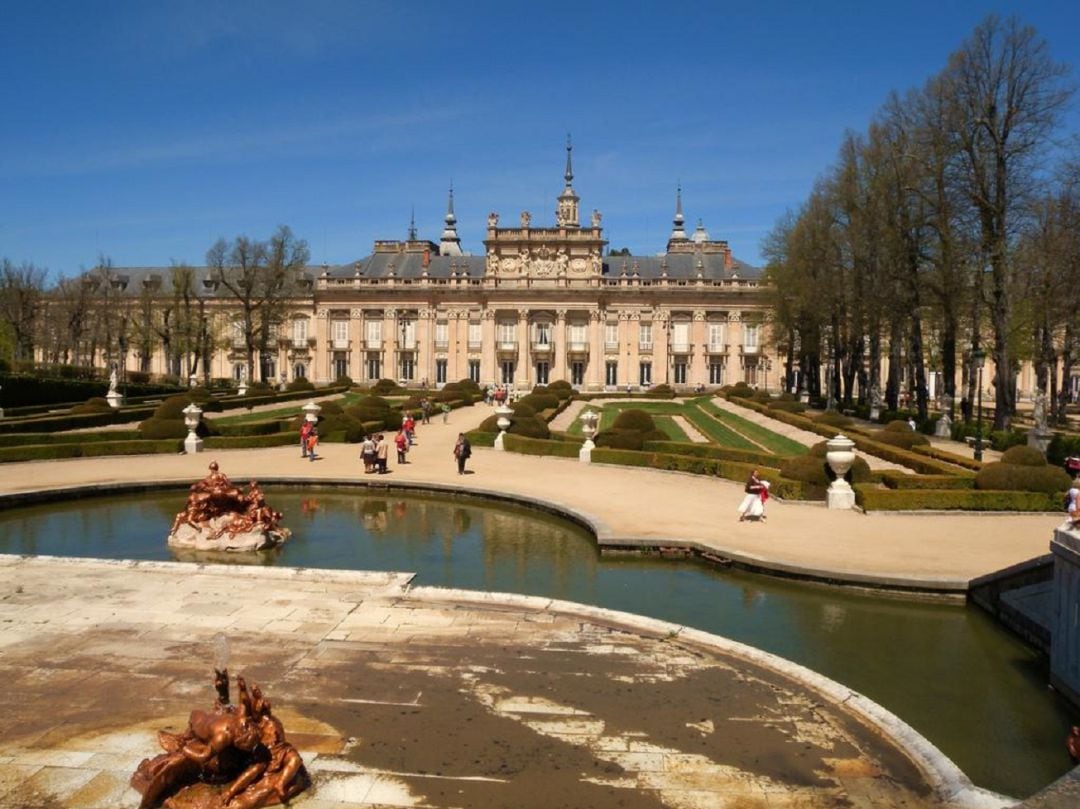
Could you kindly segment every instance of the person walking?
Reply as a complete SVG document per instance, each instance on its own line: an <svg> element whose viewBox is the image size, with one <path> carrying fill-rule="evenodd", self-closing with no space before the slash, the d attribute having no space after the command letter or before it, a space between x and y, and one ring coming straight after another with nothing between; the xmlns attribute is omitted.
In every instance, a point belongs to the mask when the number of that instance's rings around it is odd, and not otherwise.
<svg viewBox="0 0 1080 809"><path fill-rule="evenodd" d="M309 461L314 462L317 458L317 447L319 439L318 431L316 426L312 425L307 440L308 457Z"/></svg>
<svg viewBox="0 0 1080 809"><path fill-rule="evenodd" d="M762 492L767 492L767 488L759 476L758 469L753 469L744 487L745 495L737 510L739 514L739 522L744 521L748 518L759 518L764 519L764 501L762 497Z"/></svg>
<svg viewBox="0 0 1080 809"><path fill-rule="evenodd" d="M366 434L361 445L361 459L363 463L365 473L371 473L375 467L376 461L376 451L375 442L371 434Z"/></svg>
<svg viewBox="0 0 1080 809"><path fill-rule="evenodd" d="M399 464L403 464L407 463L406 457L409 447L408 439L403 428L396 433L395 442L397 453L397 459Z"/></svg>
<svg viewBox="0 0 1080 809"><path fill-rule="evenodd" d="M460 433L453 449L453 454L457 462L458 472L459 475L464 475L466 462L471 455L471 445L464 433Z"/></svg>
<svg viewBox="0 0 1080 809"><path fill-rule="evenodd" d="M442 424L448 424L448 418L451 411L451 408L449 404L444 402L441 406L442 418Z"/></svg>
<svg viewBox="0 0 1080 809"><path fill-rule="evenodd" d="M422 420L422 424L430 424L430 419L432 408L432 402L426 397L424 397L421 402Z"/></svg>
<svg viewBox="0 0 1080 809"><path fill-rule="evenodd" d="M1067 493L1066 504L1066 511L1072 528L1080 526L1080 477L1076 477Z"/></svg>
<svg viewBox="0 0 1080 809"><path fill-rule="evenodd" d="M308 455L308 438L314 423L305 419L302 424L300 430L300 442L302 453L302 458L306 458Z"/></svg>
<svg viewBox="0 0 1080 809"><path fill-rule="evenodd" d="M416 442L415 433L415 420L411 412L406 414L403 423L403 428L410 447Z"/></svg>
<svg viewBox="0 0 1080 809"><path fill-rule="evenodd" d="M378 434L376 441L376 453L378 469L378 474L387 474L387 466L389 443L383 434Z"/></svg>

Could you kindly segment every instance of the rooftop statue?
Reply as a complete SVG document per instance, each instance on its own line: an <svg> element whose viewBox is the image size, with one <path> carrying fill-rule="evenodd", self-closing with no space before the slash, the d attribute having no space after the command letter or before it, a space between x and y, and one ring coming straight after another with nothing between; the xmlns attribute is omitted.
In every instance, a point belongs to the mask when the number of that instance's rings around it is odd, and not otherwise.
<svg viewBox="0 0 1080 809"><path fill-rule="evenodd" d="M202 550L248 551L269 549L281 544L291 535L289 529L279 525L283 515L269 506L257 482L250 481L247 492L242 492L221 472L216 461L210 464L208 477L191 485L185 509L176 515L168 539L169 546Z"/></svg>
<svg viewBox="0 0 1080 809"><path fill-rule="evenodd" d="M171 809L258 809L286 802L305 789L310 781L300 755L286 739L283 725L272 713L270 702L256 684L249 692L242 677L237 677L238 705L230 704L228 670L215 670L215 687L218 693L218 700L210 711L195 710L191 713L187 729L179 733L159 730L158 741L164 752L151 759L142 759L131 779L131 786L143 796L139 808L146 809L163 804Z"/></svg>

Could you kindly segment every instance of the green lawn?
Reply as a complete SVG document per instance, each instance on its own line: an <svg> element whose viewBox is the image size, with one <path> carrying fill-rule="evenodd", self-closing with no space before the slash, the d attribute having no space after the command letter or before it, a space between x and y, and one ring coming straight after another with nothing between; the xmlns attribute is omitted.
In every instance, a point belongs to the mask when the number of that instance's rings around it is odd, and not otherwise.
<svg viewBox="0 0 1080 809"><path fill-rule="evenodd" d="M654 419L657 429L664 433L670 441L690 442L690 440L686 433L681 429L671 416L663 415L655 415Z"/></svg>
<svg viewBox="0 0 1080 809"><path fill-rule="evenodd" d="M712 442L722 446L737 449L754 450L761 451L758 446L711 417L694 406L686 406L684 413L687 420Z"/></svg>
<svg viewBox="0 0 1080 809"><path fill-rule="evenodd" d="M740 416L719 408L707 399L697 399L692 403L698 408L723 424L733 428L764 447L769 451L781 456L789 456L802 455L808 453L808 448L801 443L785 437Z"/></svg>

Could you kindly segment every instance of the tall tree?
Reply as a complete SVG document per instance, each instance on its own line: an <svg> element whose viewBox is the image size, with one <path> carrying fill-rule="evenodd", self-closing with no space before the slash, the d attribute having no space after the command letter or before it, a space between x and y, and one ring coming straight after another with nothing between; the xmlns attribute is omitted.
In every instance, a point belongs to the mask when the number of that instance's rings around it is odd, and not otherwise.
<svg viewBox="0 0 1080 809"><path fill-rule="evenodd" d="M25 261L17 266L6 257L0 260L0 320L11 333L13 345L13 359L17 361L32 361L34 356L34 340L43 303L45 280L47 271Z"/></svg>
<svg viewBox="0 0 1080 809"><path fill-rule="evenodd" d="M981 253L986 263L989 289L985 289L992 331L995 368L995 429L1006 429L1015 410L1015 373L1009 339L1013 302L1016 240L1025 205L1038 182L1037 160L1045 153L1060 114L1072 92L1064 82L1066 68L1051 59L1046 42L1015 18L1003 21L992 15L979 25L969 39L951 57L943 76L950 104L954 105L963 164L961 181L978 218Z"/></svg>

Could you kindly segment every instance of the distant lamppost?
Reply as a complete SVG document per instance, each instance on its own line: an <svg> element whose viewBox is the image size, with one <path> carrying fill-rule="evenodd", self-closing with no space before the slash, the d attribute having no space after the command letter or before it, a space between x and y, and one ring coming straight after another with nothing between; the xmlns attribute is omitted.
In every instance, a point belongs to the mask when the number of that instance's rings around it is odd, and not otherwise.
<svg viewBox="0 0 1080 809"><path fill-rule="evenodd" d="M977 413L976 432L974 448L974 460L982 462L983 456L982 429L982 378L986 355L981 348L976 347L972 350L971 357L973 366L977 371Z"/></svg>

